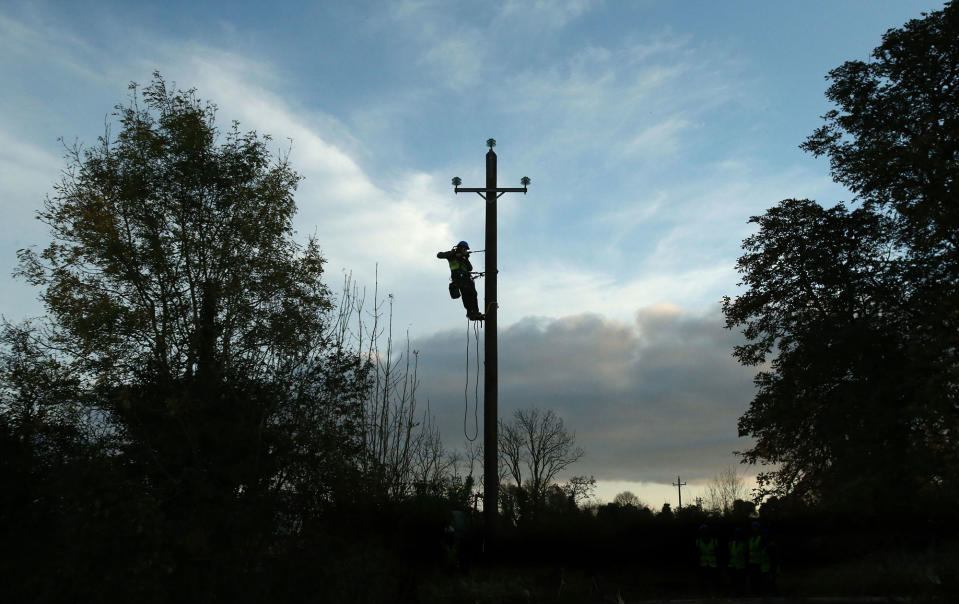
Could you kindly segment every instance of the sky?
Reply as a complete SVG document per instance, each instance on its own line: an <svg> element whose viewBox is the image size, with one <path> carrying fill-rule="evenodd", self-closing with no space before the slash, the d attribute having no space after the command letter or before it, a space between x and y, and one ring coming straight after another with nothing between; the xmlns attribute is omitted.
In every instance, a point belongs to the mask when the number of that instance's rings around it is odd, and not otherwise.
<svg viewBox="0 0 959 604"><path fill-rule="evenodd" d="M737 421L753 398L753 368L738 367L730 352L742 335L725 329L719 300L738 293L735 265L741 242L751 231L748 219L786 198L811 198L830 205L853 196L830 179L827 160L810 156L797 148L830 108L824 96L827 72L848 60L866 60L885 32L944 4L933 0L764 1L546 0L471 2L432 0L276 2L57 2L5 0L0 8L0 311L9 321L42 314L35 290L12 278L18 248L49 243L47 229L33 217L65 166L63 141L93 144L112 120L112 107L127 100L129 82L148 83L153 72L217 105L219 124L270 134L303 178L296 195L298 239L316 234L327 261L327 284L337 291L347 274L370 292L392 293L394 331L419 351L420 399L428 399L449 448L460 448L473 427L475 367L463 307L447 295L448 269L435 255L463 239L483 250L485 203L475 194L454 195L450 180L458 175L466 186L484 186L486 139L496 138L500 187L517 186L524 175L532 179L528 194L506 194L498 201L499 410L504 419L520 408L552 408L587 453L570 472L596 476L601 501L629 489L654 508L677 503L676 477L684 481L683 502L692 501L716 473L733 466L749 480L760 468L739 465L735 452L751 445L737 434Z"/></svg>

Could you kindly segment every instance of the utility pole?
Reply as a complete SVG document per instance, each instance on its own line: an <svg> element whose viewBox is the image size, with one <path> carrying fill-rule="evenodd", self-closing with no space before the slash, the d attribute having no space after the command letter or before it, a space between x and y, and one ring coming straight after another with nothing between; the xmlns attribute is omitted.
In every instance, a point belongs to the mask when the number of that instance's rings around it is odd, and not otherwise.
<svg viewBox="0 0 959 604"><path fill-rule="evenodd" d="M497 227L496 202L499 196L508 192L526 192L531 179L524 176L521 180L522 188L497 188L497 157L493 149L497 141L491 138L486 141L489 150L486 154L486 186L482 188L463 188L459 177L453 177L454 192L476 192L486 201L485 250L485 282L484 311L485 315L484 336L484 513L487 542L491 541L495 533L498 505L498 423L497 400L498 395L497 300Z"/></svg>
<svg viewBox="0 0 959 604"><path fill-rule="evenodd" d="M678 488L679 501L679 505L677 509L678 510L682 508L681 488L687 484L686 482L681 482L679 474L677 477L677 482L672 484Z"/></svg>

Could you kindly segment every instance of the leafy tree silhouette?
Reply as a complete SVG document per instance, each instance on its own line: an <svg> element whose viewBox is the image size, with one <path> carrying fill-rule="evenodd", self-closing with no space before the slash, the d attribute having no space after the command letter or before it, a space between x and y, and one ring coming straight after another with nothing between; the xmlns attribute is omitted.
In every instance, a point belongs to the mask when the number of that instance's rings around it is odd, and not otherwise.
<svg viewBox="0 0 959 604"><path fill-rule="evenodd" d="M120 132L113 138L109 129L93 148L68 147L68 166L38 216L49 228L53 241L43 251L20 250L18 274L39 288L48 319L30 327L6 326L7 368L16 360L29 367L4 400L19 400L52 380L60 386L32 404L33 410L79 409L74 424L86 431L103 461L123 470L118 480L150 502L133 524L153 527L159 541L154 559L133 564L162 565L187 600L206 599L242 590L240 580L277 534L310 525L327 507L349 501L358 484L356 458L361 452L362 401L368 385L369 363L337 341L331 294L322 281L324 261L314 238L300 244L293 240L294 191L299 180L285 155L271 155L268 137L241 131L236 121L226 133L216 127L214 105L197 100L194 91L171 90L158 73L145 89L131 83L129 103L115 107ZM16 425L20 430L36 424L27 418Z"/></svg>
<svg viewBox="0 0 959 604"><path fill-rule="evenodd" d="M959 10L952 1L943 8L888 31L868 62L850 61L830 72L827 97L837 105L801 147L814 154L829 156L833 178L855 192L861 207L851 211L842 204L826 209L808 200L788 199L751 220L760 230L742 243L745 253L736 264L747 292L722 302L728 328L741 327L747 341L733 353L743 364L764 367L756 376L757 394L739 425L741 435L754 437L757 444L743 453L745 461L778 463L778 470L760 475L761 494L789 494L842 507L857 499L870 501L872 509L911 504L908 497L888 497L890 491L940 500L959 491L955 436L958 432L956 359L959 334L953 327L959 317L959 210L953 201L959 162L959 109L954 82L959 65Z"/></svg>

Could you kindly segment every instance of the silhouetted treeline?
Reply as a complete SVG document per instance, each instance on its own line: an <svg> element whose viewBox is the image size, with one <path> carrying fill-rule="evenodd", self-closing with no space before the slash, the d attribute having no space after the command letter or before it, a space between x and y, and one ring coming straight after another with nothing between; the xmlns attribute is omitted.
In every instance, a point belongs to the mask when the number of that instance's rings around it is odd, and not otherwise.
<svg viewBox="0 0 959 604"><path fill-rule="evenodd" d="M539 522L503 529L505 554L513 561L539 564L547 562L563 565L639 564L657 566L694 565L696 552L693 546L698 530L704 524L720 535L731 535L736 528L748 529L755 521L783 542L783 555L790 565L813 565L863 554L880 545L893 546L902 553L923 551L940 541L955 540L959 521L953 513L945 513L934 524L921 517L906 515L877 516L868 514L857 516L818 507L801 505L789 506L774 499L758 513L749 513L750 505L743 505L743 513L733 513L726 516L712 514L694 506L684 507L678 512L656 512L644 507L624 507L608 504L586 509L570 509L562 513L553 512ZM868 502L861 502L862 508L868 508Z"/></svg>
<svg viewBox="0 0 959 604"><path fill-rule="evenodd" d="M396 498L353 484L319 513L307 513L293 496L214 499L202 491L169 495L150 487L127 457L95 449L67 427L44 428L28 436L4 419L2 426L2 511L6 548L15 553L1 569L10 601L58 602L63 601L291 601L306 598L334 602L375 601L422 601L424 585L454 582L479 568L512 568L515 573L565 569L602 577L613 571L646 578L648 595L697 595L695 539L703 524L723 540L758 520L778 542L785 589L796 574L862 559L862 572L880 572L889 561L933 558L941 589L959 586L948 562L957 550L955 515L945 508L936 524L914 514L855 516L797 502L771 500L757 513L744 501L725 517L690 506L678 511L606 504L583 509L557 497L533 518L513 524L508 516L501 517L501 540L485 555L481 537L481 515L471 512L465 490L454 488ZM895 584L895 593L910 594L923 587L921 579L911 575ZM454 509L466 513L466 533L450 535ZM849 586L849 593L876 595L877 591ZM802 593L824 595L809 584Z"/></svg>

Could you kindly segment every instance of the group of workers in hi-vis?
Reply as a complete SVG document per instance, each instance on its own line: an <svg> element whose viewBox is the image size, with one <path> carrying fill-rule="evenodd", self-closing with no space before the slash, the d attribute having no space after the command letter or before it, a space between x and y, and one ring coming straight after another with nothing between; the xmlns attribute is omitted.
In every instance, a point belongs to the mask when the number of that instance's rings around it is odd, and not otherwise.
<svg viewBox="0 0 959 604"><path fill-rule="evenodd" d="M701 588L711 595L718 595L720 591L731 596L756 595L771 595L775 590L775 580L780 568L778 547L759 521L753 521L747 529L737 526L731 534L721 535L707 524L701 524L696 541Z"/></svg>

